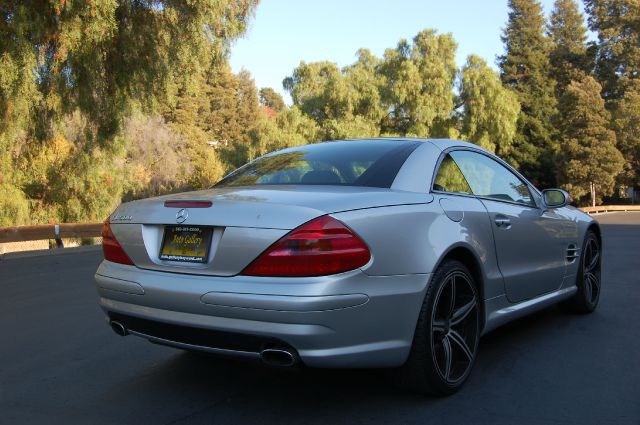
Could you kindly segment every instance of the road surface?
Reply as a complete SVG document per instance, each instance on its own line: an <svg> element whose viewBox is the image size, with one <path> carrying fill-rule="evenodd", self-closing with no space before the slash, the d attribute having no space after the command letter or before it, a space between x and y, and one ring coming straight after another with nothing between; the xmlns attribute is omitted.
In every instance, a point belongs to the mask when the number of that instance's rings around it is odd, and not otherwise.
<svg viewBox="0 0 640 425"><path fill-rule="evenodd" d="M101 258L99 251L0 260L0 424L269 424L273 423L320 424L404 423L418 424L640 424L640 213L616 213L596 216L603 226L605 250L604 285L600 305L594 314L586 316L567 315L554 307L496 330L482 339L477 363L466 386L458 394L446 399L428 398L399 390L386 382L384 372L373 370L288 370L268 368L257 363L225 360L192 354L152 344L135 337L118 338L107 326L98 305L92 276Z"/></svg>

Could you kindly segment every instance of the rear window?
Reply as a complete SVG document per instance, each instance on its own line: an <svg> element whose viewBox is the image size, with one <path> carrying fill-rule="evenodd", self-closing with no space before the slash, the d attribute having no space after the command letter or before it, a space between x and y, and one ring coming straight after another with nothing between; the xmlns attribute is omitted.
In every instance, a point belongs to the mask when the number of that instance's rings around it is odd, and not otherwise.
<svg viewBox="0 0 640 425"><path fill-rule="evenodd" d="M419 144L419 142L390 140L358 140L329 142L309 145L303 147L290 149L263 156L233 172L213 187L220 187L258 185L338 185L389 188L407 158Z"/></svg>

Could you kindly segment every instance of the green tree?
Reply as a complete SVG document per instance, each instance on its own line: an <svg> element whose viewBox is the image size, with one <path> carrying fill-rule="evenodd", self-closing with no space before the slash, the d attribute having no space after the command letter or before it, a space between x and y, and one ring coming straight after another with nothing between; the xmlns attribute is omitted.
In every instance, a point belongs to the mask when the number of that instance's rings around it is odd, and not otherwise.
<svg viewBox="0 0 640 425"><path fill-rule="evenodd" d="M626 186L635 187L640 187L640 79L634 79L629 82L622 98L616 101L613 108L613 127L617 134L618 148L623 155L625 160L624 170L619 179L620 183Z"/></svg>
<svg viewBox="0 0 640 425"><path fill-rule="evenodd" d="M520 112L520 106L514 93L502 85L499 75L488 66L484 60L474 55L470 55L461 73L460 88L460 100L462 104L461 119L461 132L464 138L472 142L497 153L502 156L509 153L516 133L518 116Z"/></svg>
<svg viewBox="0 0 640 425"><path fill-rule="evenodd" d="M226 62L214 68L208 78L206 84L206 98L209 104L204 111L200 111L205 131L210 132L214 142L226 146L232 144L239 144L248 145L247 131L258 117L258 111L259 107L257 91L254 81L246 70L242 70L238 75L233 74L229 66Z"/></svg>
<svg viewBox="0 0 640 425"><path fill-rule="evenodd" d="M21 212L26 202L30 208L30 221L100 219L110 207L119 201L126 183L125 160L127 155L126 138L121 134L126 118L134 111L153 112L174 105L179 92L192 89L199 81L211 62L219 62L228 50L229 42L243 32L257 4L257 0L208 0L197 2L107 0L86 2L45 0L37 2L9 1L0 3L0 180L24 195L12 196ZM70 156L64 158L42 155L63 139L68 142ZM70 137L66 128L82 121L75 136ZM0 208L0 221L10 213L11 208ZM39 160L37 170L26 159Z"/></svg>
<svg viewBox="0 0 640 425"><path fill-rule="evenodd" d="M509 0L509 12L507 25L503 32L502 39L505 45L505 54L498 59L503 83L516 92L522 110L518 120L518 129L513 148L507 157L538 185L544 187L555 185L555 158L558 150L557 133L553 125L553 118L556 113L555 82L550 76L550 43L545 34L545 20L542 7L537 0Z"/></svg>
<svg viewBox="0 0 640 425"><path fill-rule="evenodd" d="M299 107L301 111L316 121L323 131L321 139L337 139L359 137L374 137L379 135L379 119L382 114L376 87L373 83L375 79L374 68L364 62L364 55L363 61L341 70L335 64L330 62L302 63L295 69L292 76L285 78L283 85L291 94L295 106Z"/></svg>
<svg viewBox="0 0 640 425"><path fill-rule="evenodd" d="M207 93L209 105L204 115L205 130L210 134L212 144L217 147L221 160L231 168L237 167L245 163L251 144L249 132L260 116L259 103L256 87L254 81L246 70L242 70L237 76L233 74L229 66L226 64L211 75L208 82L210 89Z"/></svg>
<svg viewBox="0 0 640 425"><path fill-rule="evenodd" d="M41 131L49 131L48 122L78 109L87 115L97 126L99 135L115 135L129 102L138 102L146 108L153 108L156 102L168 102L179 85L189 84L193 76L204 70L203 66L226 51L229 41L243 32L257 2L253 0L240 3L236 0L210 0L195 2L112 0L96 2L61 1L48 0L37 2L6 1L1 5L0 46L0 73L4 81L0 104L3 115L7 114L13 99L21 95L20 90L32 91L34 84L39 96L28 96L31 102L29 110L37 110Z"/></svg>
<svg viewBox="0 0 640 425"><path fill-rule="evenodd" d="M284 79L283 86L291 94L294 105L298 105L302 112L308 115L321 125L328 119L339 119L350 114L353 108L355 94L341 71L335 63L326 61L311 63L301 62L299 66L295 68L292 75Z"/></svg>
<svg viewBox="0 0 640 425"><path fill-rule="evenodd" d="M619 147L625 158L625 170L620 176L619 184L630 186L640 186L640 169L638 165L640 146L639 128L640 116L640 104L638 100L640 73L640 3L636 0L584 0L588 15L590 28L598 33L598 51L596 59L596 74L604 88L603 95L607 102L607 106L613 113L613 125L619 141Z"/></svg>
<svg viewBox="0 0 640 425"><path fill-rule="evenodd" d="M245 70L235 75L226 61L211 64L207 74L201 77L191 90L184 89L180 93L176 104L165 111L164 117L171 128L185 139L194 172L189 180L189 185L194 188L207 187L214 183L229 169L241 165L247 160L251 142L249 131L260 118L260 113L256 86L250 74Z"/></svg>
<svg viewBox="0 0 640 425"><path fill-rule="evenodd" d="M588 38L583 16L574 0L556 0L550 18L547 31L552 44L550 59L552 76L556 82L556 91L557 97L562 96L564 90L571 80L577 80L589 73L593 65L587 42Z"/></svg>
<svg viewBox="0 0 640 425"><path fill-rule="evenodd" d="M415 36L411 45L405 40L401 40L395 49L387 49L379 66L379 71L382 78L382 87L381 94L383 107L388 113L382 123L382 133L419 136L449 136L454 100L453 87L457 72L455 61L456 44L451 34L437 34L435 30L424 30Z"/></svg>
<svg viewBox="0 0 640 425"><path fill-rule="evenodd" d="M559 180L579 203L585 204L591 193L591 186L595 186L596 198L591 200L598 203L603 195L609 195L613 193L615 184L615 178L623 169L624 160L620 152L616 147L616 137L614 132L608 128L610 120L610 114L605 108L605 103L601 95L602 87L592 76L586 76L580 81L571 81L559 103L559 109L564 125L562 133L562 148Z"/></svg>
<svg viewBox="0 0 640 425"><path fill-rule="evenodd" d="M380 124L386 113L383 107L380 93L381 89L382 80L378 70L381 61L376 57L367 49L359 49L356 53L357 61L353 64L342 69L343 73L346 77L347 81L353 92L353 104L351 114L356 117L361 117L366 126L370 128L374 126L380 127Z"/></svg>
<svg viewBox="0 0 640 425"><path fill-rule="evenodd" d="M251 140L251 149L245 162L268 153L274 151L291 147L304 145L318 141L321 131L315 121L301 111L297 105L285 110L277 116L275 120L265 119L259 120L253 128L249 132Z"/></svg>
<svg viewBox="0 0 640 425"><path fill-rule="evenodd" d="M586 10L589 16L588 22L591 29L598 33L598 51L596 63L596 72L604 88L603 96L608 100L618 99L624 96L625 80L640 78L640 2L636 0L585 0Z"/></svg>
<svg viewBox="0 0 640 425"><path fill-rule="evenodd" d="M184 143L187 154L183 160L189 162L192 170L185 182L187 187L198 189L207 187L214 183L224 174L225 168L214 150L208 143L213 139L211 132L211 126L205 122L205 117L210 110L211 103L209 99L210 87L206 76L201 76L190 92L185 88L178 94L176 104L164 111L164 118L172 132L178 135Z"/></svg>
<svg viewBox="0 0 640 425"><path fill-rule="evenodd" d="M286 105L281 95L274 90L274 89L269 87L265 87L260 89L259 94L260 103L272 109L277 112L281 112L286 109Z"/></svg>

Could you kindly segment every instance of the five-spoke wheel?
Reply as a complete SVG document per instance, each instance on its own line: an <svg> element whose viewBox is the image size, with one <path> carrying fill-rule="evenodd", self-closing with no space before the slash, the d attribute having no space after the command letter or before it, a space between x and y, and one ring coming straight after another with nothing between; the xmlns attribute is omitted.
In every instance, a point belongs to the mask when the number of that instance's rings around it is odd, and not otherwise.
<svg viewBox="0 0 640 425"><path fill-rule="evenodd" d="M600 242L598 237L593 231L589 230L585 236L579 267L576 279L577 293L562 305L574 312L581 313L589 313L595 310L599 301L601 290L601 267L602 255Z"/></svg>
<svg viewBox="0 0 640 425"><path fill-rule="evenodd" d="M437 370L443 380L450 384L454 384L466 377L475 357L475 352L478 336L478 302L474 285L463 271L454 271L447 276L436 297L435 307L432 311L431 328L431 341L432 352Z"/></svg>
<svg viewBox="0 0 640 425"><path fill-rule="evenodd" d="M600 274L600 252L597 239L594 237L589 237L586 241L582 266L584 293L585 299L589 304L596 304L599 298L601 277Z"/></svg>
<svg viewBox="0 0 640 425"><path fill-rule="evenodd" d="M419 317L409 358L399 373L403 385L414 390L435 395L448 395L458 390L467 378L475 361L480 333L480 299L476 283L472 275L464 264L456 260L446 260L438 268L432 277Z"/></svg>

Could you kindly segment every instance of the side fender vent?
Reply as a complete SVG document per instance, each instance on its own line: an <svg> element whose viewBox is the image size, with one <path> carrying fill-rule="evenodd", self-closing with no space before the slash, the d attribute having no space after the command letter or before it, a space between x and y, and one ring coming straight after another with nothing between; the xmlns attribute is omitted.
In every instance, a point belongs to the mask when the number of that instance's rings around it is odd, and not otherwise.
<svg viewBox="0 0 640 425"><path fill-rule="evenodd" d="M579 252L580 250L577 246L576 244L570 244L567 249L566 258L567 262L570 264L574 262L579 256Z"/></svg>

